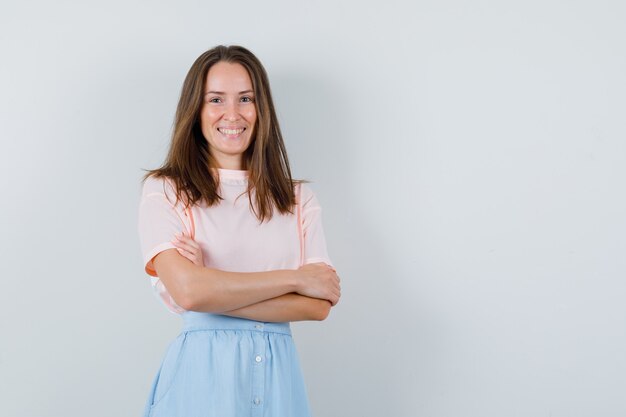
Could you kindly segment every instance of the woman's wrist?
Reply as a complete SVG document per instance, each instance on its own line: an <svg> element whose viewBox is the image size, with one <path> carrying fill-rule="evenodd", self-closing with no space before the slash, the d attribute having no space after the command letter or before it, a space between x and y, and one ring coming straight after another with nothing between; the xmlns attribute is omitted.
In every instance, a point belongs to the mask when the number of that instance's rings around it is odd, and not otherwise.
<svg viewBox="0 0 626 417"><path fill-rule="evenodd" d="M291 269L287 270L284 270L284 278L286 282L286 286L288 290L287 293L298 293L301 289L300 285L299 272L297 269Z"/></svg>

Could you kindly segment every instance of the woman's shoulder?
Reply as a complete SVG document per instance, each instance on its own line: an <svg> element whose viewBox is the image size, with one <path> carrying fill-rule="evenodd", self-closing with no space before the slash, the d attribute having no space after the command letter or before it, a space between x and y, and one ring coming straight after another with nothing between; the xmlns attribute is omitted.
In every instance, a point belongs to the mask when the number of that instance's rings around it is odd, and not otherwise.
<svg viewBox="0 0 626 417"><path fill-rule="evenodd" d="M314 190L313 189L308 182L298 182L295 186L299 188L300 197L299 199L300 203L303 207L308 205L313 202L317 201Z"/></svg>
<svg viewBox="0 0 626 417"><path fill-rule="evenodd" d="M142 194L143 197L147 197L151 195L158 195L175 198L176 194L176 186L174 180L165 176L161 176L149 175L143 183Z"/></svg>

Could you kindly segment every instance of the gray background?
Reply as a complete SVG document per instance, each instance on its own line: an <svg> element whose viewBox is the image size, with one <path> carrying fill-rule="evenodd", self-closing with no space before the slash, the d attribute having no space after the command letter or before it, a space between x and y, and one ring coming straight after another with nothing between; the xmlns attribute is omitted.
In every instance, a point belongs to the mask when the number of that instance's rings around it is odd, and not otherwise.
<svg viewBox="0 0 626 417"><path fill-rule="evenodd" d="M625 258L626 98L626 5L617 1L354 1L272 1L2 2L0 6L0 165L1 173L0 410L1 416L139 416L166 346L180 330L180 320L157 302L143 273L136 226L141 169L158 167L165 155L176 102L186 72L198 54L219 43L246 45L258 55L268 69L295 176L309 179L322 204L329 251L342 277L343 299L326 321L293 324L315 416L481 416L626 416Z"/></svg>

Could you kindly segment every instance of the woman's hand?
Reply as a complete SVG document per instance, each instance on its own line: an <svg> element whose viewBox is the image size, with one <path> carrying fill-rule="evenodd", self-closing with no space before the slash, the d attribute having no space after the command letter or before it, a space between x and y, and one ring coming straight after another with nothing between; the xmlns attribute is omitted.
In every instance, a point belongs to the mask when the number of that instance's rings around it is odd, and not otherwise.
<svg viewBox="0 0 626 417"><path fill-rule="evenodd" d="M296 271L297 275L298 285L297 293L310 297L328 300L333 306L337 304L341 295L340 280L336 273L335 269L325 263L322 262L303 265Z"/></svg>
<svg viewBox="0 0 626 417"><path fill-rule="evenodd" d="M180 254L191 261L193 263L198 266L204 266L203 259L202 251L198 243L190 237L183 234L177 234L171 242L171 243L175 245L179 253Z"/></svg>

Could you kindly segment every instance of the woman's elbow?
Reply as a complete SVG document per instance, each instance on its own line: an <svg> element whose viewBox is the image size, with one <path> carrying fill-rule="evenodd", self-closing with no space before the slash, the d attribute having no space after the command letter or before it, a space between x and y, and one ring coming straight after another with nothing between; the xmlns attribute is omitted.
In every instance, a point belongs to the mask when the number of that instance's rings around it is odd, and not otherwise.
<svg viewBox="0 0 626 417"><path fill-rule="evenodd" d="M201 296L201 291L189 281L183 281L184 283L178 287L178 296L180 300L179 305L183 308L188 311L211 312L217 312L213 305L215 301L211 298L213 297Z"/></svg>
<svg viewBox="0 0 626 417"><path fill-rule="evenodd" d="M167 271L159 276L161 280L168 292L170 296L177 305L183 309L189 311L195 310L198 303L197 296L197 291L193 288L192 281L187 276L184 271L177 271L173 273L171 271Z"/></svg>
<svg viewBox="0 0 626 417"><path fill-rule="evenodd" d="M197 307L196 308L196 303L191 296L187 295L182 295L178 294L178 299L174 299L180 307L187 311L195 311Z"/></svg>
<svg viewBox="0 0 626 417"><path fill-rule="evenodd" d="M179 306L183 309L189 311L194 310L195 306L197 302L193 296L193 291L180 278L176 280L169 280L169 286L166 282L165 285L169 292L171 297L176 303ZM168 278L161 278L162 281L166 281Z"/></svg>
<svg viewBox="0 0 626 417"><path fill-rule="evenodd" d="M328 316L330 312L331 308L331 303L327 300L321 300L318 307L316 308L315 315L314 319L318 321L322 321L326 319Z"/></svg>
<svg viewBox="0 0 626 417"><path fill-rule="evenodd" d="M215 288L209 285L207 280L202 284L192 279L182 280L182 282L178 289L179 290L180 306L188 311L192 311L214 313L218 314L225 311L223 304L216 294Z"/></svg>

